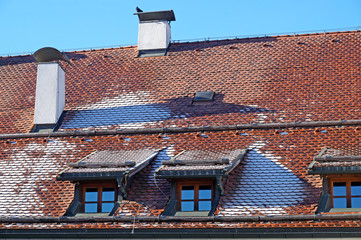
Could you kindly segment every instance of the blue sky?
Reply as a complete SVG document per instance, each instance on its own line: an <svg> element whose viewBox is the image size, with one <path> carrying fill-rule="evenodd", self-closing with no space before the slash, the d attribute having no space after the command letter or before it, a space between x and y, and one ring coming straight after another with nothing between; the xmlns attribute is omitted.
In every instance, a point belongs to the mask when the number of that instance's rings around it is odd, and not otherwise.
<svg viewBox="0 0 361 240"><path fill-rule="evenodd" d="M29 53L46 46L55 47L60 50L98 48L111 46L130 45L137 45L138 19L134 14L136 5L145 11L152 11L173 9L177 20L172 23L172 40L188 40L212 37L229 37L251 35L270 35L274 33L313 32L317 30L339 29L350 30L346 28L361 26L361 0L355 0L317 0L275 0L271 1L261 0L244 1L240 0L224 0L220 1L192 0L99 0L0 0L0 20L1 24L0 55Z"/></svg>

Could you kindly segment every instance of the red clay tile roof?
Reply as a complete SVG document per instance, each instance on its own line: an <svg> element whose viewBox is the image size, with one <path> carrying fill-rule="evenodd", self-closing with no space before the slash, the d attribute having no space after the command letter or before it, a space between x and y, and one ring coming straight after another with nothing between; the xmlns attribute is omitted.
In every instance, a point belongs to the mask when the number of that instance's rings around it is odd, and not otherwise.
<svg viewBox="0 0 361 240"><path fill-rule="evenodd" d="M66 73L66 107L68 111L59 131L86 129L108 129L154 127L228 125L228 124L339 120L359 119L361 106L358 84L360 79L359 57L361 53L360 44L361 32L350 32L280 37L272 37L172 44L166 57L136 58L137 52L136 47L74 52L66 53L74 65L61 64ZM0 94L2 98L0 105L0 133L29 132L32 127L36 74L36 62L31 56L0 58ZM195 92L211 90L216 92L214 101L207 105L191 105Z"/></svg>
<svg viewBox="0 0 361 240"><path fill-rule="evenodd" d="M238 149L230 151L229 150L220 152L200 150L183 151L177 155L169 161L162 161L162 167L156 171L160 173L164 171L177 171L200 170L205 170L218 169L228 172L237 161L246 153L246 149Z"/></svg>
<svg viewBox="0 0 361 240"><path fill-rule="evenodd" d="M4 229L24 229L131 228L296 228L360 227L360 221L347 219L323 219L316 221L312 219L323 215L315 215L322 188L322 177L308 174L308 166L313 162L313 158L324 148L341 150L359 145L361 132L357 126L302 127L275 129L263 129L192 132L157 134L127 134L123 132L99 135L76 136L84 130L96 130L186 127L259 123L280 123L347 120L361 120L360 77L361 32L350 32L184 43L171 45L167 57L135 58L137 52L135 47L66 53L74 65L61 64L66 73L66 115L58 131L63 132L77 131L66 136L52 137L3 137L0 142L0 227ZM95 151L137 151L141 149L162 149L152 162L135 175L114 218L124 220L105 222L62 222L59 217L63 216L74 197L74 184L68 181L56 181L57 175L71 164L77 162ZM161 223L156 220L165 208L170 196L170 181L155 178L156 169L184 150L189 153L196 152L230 153L240 149L250 149L243 159L234 169L225 180L224 194L221 198L213 220L195 221L174 221L170 219ZM32 56L0 57L0 133L28 133L32 127L36 76L36 64ZM205 104L191 104L196 91L215 90L215 101ZM57 218L59 222L16 223L16 218L37 219L42 217ZM148 221L134 222L134 217L150 217ZM267 217L279 215L284 217L273 221ZM243 221L241 217L251 218ZM237 216L238 220L230 221Z"/></svg>
<svg viewBox="0 0 361 240"><path fill-rule="evenodd" d="M313 166L315 168L341 167L351 167L355 166L353 167L361 166L361 149L359 143L357 144L353 144L353 145L337 149L331 148L326 148L321 151L315 158L315 162ZM352 169L357 171L357 170L356 168ZM361 170L358 170L360 173L361 171ZM348 168L348 172L350 169Z"/></svg>
<svg viewBox="0 0 361 240"><path fill-rule="evenodd" d="M63 175L69 173L80 173L103 172L124 172L128 170L135 170L140 167L141 164L153 155L159 151L148 149L138 149L136 150L132 150L120 151L110 150L96 151L87 156L83 159L75 163L71 164L69 168L62 171L60 175Z"/></svg>

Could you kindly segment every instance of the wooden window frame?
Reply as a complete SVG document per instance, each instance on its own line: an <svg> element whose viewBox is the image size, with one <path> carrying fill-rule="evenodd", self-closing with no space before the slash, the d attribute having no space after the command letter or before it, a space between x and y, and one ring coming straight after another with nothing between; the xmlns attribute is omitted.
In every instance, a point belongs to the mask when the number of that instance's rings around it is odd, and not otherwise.
<svg viewBox="0 0 361 240"><path fill-rule="evenodd" d="M333 186L335 182L345 182L346 184L346 208L353 208L351 205L351 201L352 197L360 197L361 199L361 195L351 195L351 183L354 182L361 182L361 177L359 176L354 176L350 177L344 176L340 176L336 177L330 177L329 180L328 189L331 196L332 202L332 208L334 208L334 198L344 198L344 196L334 196L333 193Z"/></svg>
<svg viewBox="0 0 361 240"><path fill-rule="evenodd" d="M202 200L209 200L207 199L199 199L199 186L210 185L211 187L211 199L209 199L211 202L211 206L213 205L215 192L214 194L214 181L210 179L191 179L193 180L187 179L184 179L177 181L176 189L177 201L178 202L177 207L177 211L182 211L181 207L181 203L184 202L188 201L190 202L194 202L194 212L199 211L199 201ZM194 188L194 199L192 200L182 200L182 187L185 186L193 186Z"/></svg>
<svg viewBox="0 0 361 240"><path fill-rule="evenodd" d="M115 181L97 181L95 184L93 180L92 182L82 182L81 185L81 197L82 212L85 213L85 204L88 203L97 203L97 212L92 212L95 213L102 213L102 203L116 203L118 189ZM96 198L99 200L92 202L94 201L85 202L85 196L87 187L88 188L97 188L98 197ZM102 201L102 196L103 188L114 188L114 201Z"/></svg>

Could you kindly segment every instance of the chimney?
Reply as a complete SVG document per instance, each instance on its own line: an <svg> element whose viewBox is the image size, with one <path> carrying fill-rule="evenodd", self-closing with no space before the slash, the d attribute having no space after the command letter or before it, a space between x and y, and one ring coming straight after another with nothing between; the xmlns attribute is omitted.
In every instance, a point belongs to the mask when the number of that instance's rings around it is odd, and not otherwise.
<svg viewBox="0 0 361 240"><path fill-rule="evenodd" d="M164 56L170 43L171 39L171 32L170 21L175 21L175 16L173 10L164 10L166 11L143 12L138 12L133 15L138 15L139 21L138 44L138 50L139 52L138 57Z"/></svg>
<svg viewBox="0 0 361 240"><path fill-rule="evenodd" d="M61 60L66 61L70 63L66 56L58 51L58 49L46 47L35 52L33 56L37 60L38 64L37 78L36 91L35 104L34 123L35 127L32 131L39 131L42 129L53 130L63 112L65 105L65 74L58 61Z"/></svg>

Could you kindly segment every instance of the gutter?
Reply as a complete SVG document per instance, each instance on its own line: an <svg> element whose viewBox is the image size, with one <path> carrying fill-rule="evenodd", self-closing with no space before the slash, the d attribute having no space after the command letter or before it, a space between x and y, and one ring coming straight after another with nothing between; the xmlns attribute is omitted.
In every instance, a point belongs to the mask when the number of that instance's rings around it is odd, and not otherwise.
<svg viewBox="0 0 361 240"><path fill-rule="evenodd" d="M77 223L84 222L88 223L101 222L127 222L131 223L138 222L254 222L277 221L307 221L336 220L357 220L361 219L361 214L328 214L326 215L318 214L316 215L285 215L263 216L217 216L195 217L167 216L132 216L128 217L122 216L116 216L98 217L94 216L84 217L71 217L67 216L59 217L11 217L8 218L4 217L0 218L0 223Z"/></svg>
<svg viewBox="0 0 361 240"><path fill-rule="evenodd" d="M0 134L0 139L7 139L30 138L53 137L85 136L114 135L116 134L121 135L144 134L154 134L177 133L200 132L215 132L220 131L241 130L264 129L275 129L298 128L324 127L345 126L361 125L361 120L341 120L337 121L325 121L303 122L281 123L264 123L256 124L258 123L232 125L212 126L188 127L151 128L137 129L102 130L82 131L82 130L62 132L38 133L24 133L4 134Z"/></svg>

